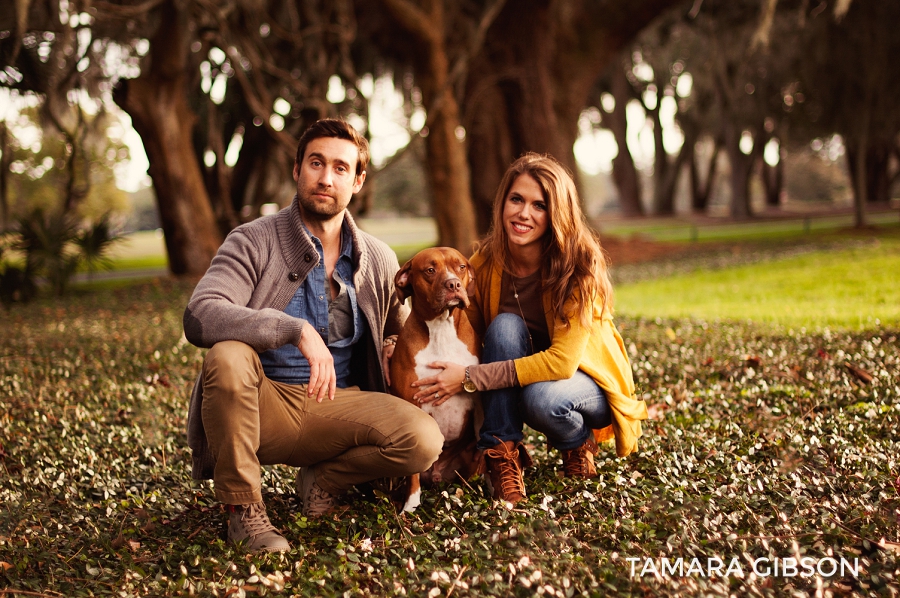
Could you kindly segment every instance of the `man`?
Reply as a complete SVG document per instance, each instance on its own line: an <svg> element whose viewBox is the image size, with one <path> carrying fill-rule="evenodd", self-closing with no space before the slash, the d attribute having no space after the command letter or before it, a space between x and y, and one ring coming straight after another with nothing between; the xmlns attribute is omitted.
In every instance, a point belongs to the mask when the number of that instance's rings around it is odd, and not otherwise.
<svg viewBox="0 0 900 598"><path fill-rule="evenodd" d="M366 140L343 120L323 119L311 126L299 141L293 173L298 192L290 207L237 228L228 236L196 288L184 315L185 336L195 345L210 348L191 398L188 428L195 480L213 478L216 498L229 506L228 541L243 544L252 551L284 551L290 546L269 521L262 501L260 464L284 464L301 467L296 484L304 516L317 517L334 508L337 496L356 484L383 477L399 477L426 470L438 457L444 439L432 418L411 404L386 394L382 360L383 339L398 333L408 311L393 294L393 276L399 268L396 255L382 242L359 230L345 208L365 181L368 146Z"/></svg>

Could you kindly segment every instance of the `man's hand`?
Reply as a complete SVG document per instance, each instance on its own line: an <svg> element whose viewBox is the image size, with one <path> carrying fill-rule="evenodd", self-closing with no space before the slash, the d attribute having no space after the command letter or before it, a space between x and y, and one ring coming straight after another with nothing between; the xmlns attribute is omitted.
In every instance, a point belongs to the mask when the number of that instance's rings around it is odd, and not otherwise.
<svg viewBox="0 0 900 598"><path fill-rule="evenodd" d="M322 337L309 325L303 332L298 347L301 353L307 360L310 366L310 375L308 387L308 396L315 397L316 401L321 403L327 395L330 401L334 399L336 384L336 375L333 357Z"/></svg>

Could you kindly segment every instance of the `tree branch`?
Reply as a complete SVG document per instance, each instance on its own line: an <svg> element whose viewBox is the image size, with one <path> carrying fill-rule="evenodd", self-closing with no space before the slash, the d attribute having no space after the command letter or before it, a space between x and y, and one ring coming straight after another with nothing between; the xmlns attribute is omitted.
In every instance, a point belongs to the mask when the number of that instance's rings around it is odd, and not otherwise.
<svg viewBox="0 0 900 598"><path fill-rule="evenodd" d="M271 102L268 102L268 107L262 98L258 97L256 87L252 85L243 69L240 66L240 56L235 48L228 48L228 55L239 67L234 69L235 76L240 84L245 94L245 98L253 113L261 119L267 130L279 144L289 155L293 155L296 148L295 140L287 133L274 129L269 122L272 113L271 108Z"/></svg>
<svg viewBox="0 0 900 598"><path fill-rule="evenodd" d="M115 4L101 0L95 0L90 6L103 14L103 17L121 19L131 19L145 15L152 10L167 0L147 0L141 4L125 6Z"/></svg>
<svg viewBox="0 0 900 598"><path fill-rule="evenodd" d="M506 0L496 0L484 12L475 33L470 41L469 46L464 54L458 58L451 70L450 77L450 84L452 85L462 77L467 69L469 60L478 53L483 45L487 32L490 27L496 19L506 2Z"/></svg>
<svg viewBox="0 0 900 598"><path fill-rule="evenodd" d="M761 0L762 4L762 10L760 23L753 35L751 41L750 48L751 52L761 48L767 49L770 42L771 31L777 6L778 0Z"/></svg>
<svg viewBox="0 0 900 598"><path fill-rule="evenodd" d="M422 40L433 44L437 39L437 35L443 35L443 31L438 31L433 22L425 12L408 0L382 0L389 9L400 22L403 27Z"/></svg>

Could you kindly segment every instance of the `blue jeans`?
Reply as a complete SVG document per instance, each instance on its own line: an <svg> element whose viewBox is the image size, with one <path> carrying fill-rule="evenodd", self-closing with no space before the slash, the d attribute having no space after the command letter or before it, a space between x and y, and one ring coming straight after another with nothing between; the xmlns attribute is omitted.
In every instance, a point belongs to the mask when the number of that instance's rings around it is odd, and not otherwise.
<svg viewBox="0 0 900 598"><path fill-rule="evenodd" d="M480 431L479 449L495 447L499 441L521 441L523 437L523 425L527 424L532 428L545 434L550 444L559 450L567 450L581 446L592 434L592 430L607 427L611 422L611 415L605 391L592 379L580 370L570 379L535 383L524 387L512 387L481 392L485 420ZM482 362L488 363L525 357L531 353L528 329L521 317L508 313L501 313L491 322L485 334Z"/></svg>

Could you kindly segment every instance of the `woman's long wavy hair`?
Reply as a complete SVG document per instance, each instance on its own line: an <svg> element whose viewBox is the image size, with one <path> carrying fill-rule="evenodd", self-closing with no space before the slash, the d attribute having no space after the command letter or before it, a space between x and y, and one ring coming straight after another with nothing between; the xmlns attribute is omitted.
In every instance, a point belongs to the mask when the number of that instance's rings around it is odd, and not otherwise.
<svg viewBox="0 0 900 598"><path fill-rule="evenodd" d="M541 273L543 291L551 293L553 313L557 319L569 326L569 319L579 312L582 323L586 326L590 325L592 309L585 309L593 299L601 301L604 310L612 307L612 287L608 271L608 259L595 233L588 227L574 181L569 171L552 156L530 152L517 159L507 170L499 186L494 200L492 226L488 234L478 245L478 249L487 259L487 263L496 262L509 274L510 266L509 239L502 220L504 206L513 183L521 175L531 176L541 188L547 206L548 228L544 238ZM568 308L564 306L566 299L574 294L581 296L581 305Z"/></svg>

